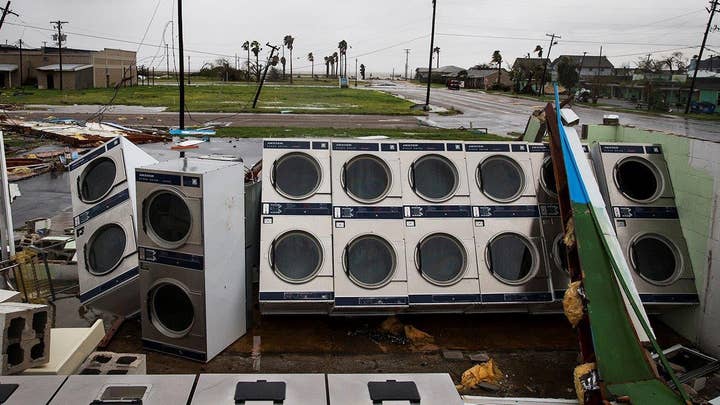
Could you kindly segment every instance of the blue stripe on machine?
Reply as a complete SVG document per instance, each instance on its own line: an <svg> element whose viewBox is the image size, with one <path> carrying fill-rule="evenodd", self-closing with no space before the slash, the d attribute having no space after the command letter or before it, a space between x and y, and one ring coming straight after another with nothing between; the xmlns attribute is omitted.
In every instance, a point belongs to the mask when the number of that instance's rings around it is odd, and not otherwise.
<svg viewBox="0 0 720 405"><path fill-rule="evenodd" d="M671 304L699 304L699 296L696 294L640 294L641 301L644 303Z"/></svg>
<svg viewBox="0 0 720 405"><path fill-rule="evenodd" d="M389 306L408 305L408 297L402 296L400 297L335 297L335 306L343 306L347 307L356 306Z"/></svg>
<svg viewBox="0 0 720 405"><path fill-rule="evenodd" d="M532 153L549 153L550 149L549 145L545 144L533 144L529 145L529 152Z"/></svg>
<svg viewBox="0 0 720 405"><path fill-rule="evenodd" d="M332 142L332 150L343 151L380 151L379 143L367 143L345 142Z"/></svg>
<svg viewBox="0 0 720 405"><path fill-rule="evenodd" d="M651 146L646 146L645 149L646 154L663 154L661 145L653 145Z"/></svg>
<svg viewBox="0 0 720 405"><path fill-rule="evenodd" d="M324 141L319 141L315 142L312 142L312 149L317 150L328 150L329 148L329 143Z"/></svg>
<svg viewBox="0 0 720 405"><path fill-rule="evenodd" d="M523 205L513 206L507 205L509 206L479 206L473 207L473 216L479 218L525 218L540 217L538 205Z"/></svg>
<svg viewBox="0 0 720 405"><path fill-rule="evenodd" d="M259 301L333 301L334 297L334 292L261 292L259 295Z"/></svg>
<svg viewBox="0 0 720 405"><path fill-rule="evenodd" d="M262 203L262 211L263 215L303 215L324 216L328 216L332 215L332 205L328 203Z"/></svg>
<svg viewBox="0 0 720 405"><path fill-rule="evenodd" d="M521 143L517 144L517 143L511 145L512 152L528 152L528 148L527 144Z"/></svg>
<svg viewBox="0 0 720 405"><path fill-rule="evenodd" d="M140 182L157 184L172 185L178 186L181 185L181 175L175 175L156 173L136 171L136 181Z"/></svg>
<svg viewBox="0 0 720 405"><path fill-rule="evenodd" d="M477 144L465 144L465 151L468 152L510 152L510 145L502 143L479 143Z"/></svg>
<svg viewBox="0 0 720 405"><path fill-rule="evenodd" d="M562 301L564 297L566 290L554 290L554 293L555 301Z"/></svg>
<svg viewBox="0 0 720 405"><path fill-rule="evenodd" d="M386 152L397 152L397 144L391 143L384 143L380 145L381 147L381 151Z"/></svg>
<svg viewBox="0 0 720 405"><path fill-rule="evenodd" d="M542 217L559 217L560 215L560 208L558 204L541 204L539 205L540 215Z"/></svg>
<svg viewBox="0 0 720 405"><path fill-rule="evenodd" d="M204 270L204 257L176 252L162 250L153 248L139 247L138 250L139 260L143 263L156 263L194 270Z"/></svg>
<svg viewBox="0 0 720 405"><path fill-rule="evenodd" d="M472 215L470 206L457 205L437 206L432 206L404 206L404 214L405 218L470 218Z"/></svg>
<svg viewBox="0 0 720 405"><path fill-rule="evenodd" d="M480 295L476 294L427 294L423 295L409 295L409 304L440 304L463 303L471 303L480 302Z"/></svg>
<svg viewBox="0 0 720 405"><path fill-rule="evenodd" d="M334 217L342 219L403 219L403 207L374 207L354 206L350 207L337 206L333 207Z"/></svg>
<svg viewBox="0 0 720 405"><path fill-rule="evenodd" d="M73 171L86 164L103 154L107 151L114 147L119 145L120 140L117 138L108 142L104 145L88 153L87 153L77 160L69 164L69 171Z"/></svg>
<svg viewBox="0 0 720 405"><path fill-rule="evenodd" d="M91 300L101 294L108 291L113 289L129 280L130 280L138 276L140 268L136 267L132 269L82 294L80 294L80 300L83 304Z"/></svg>
<svg viewBox="0 0 720 405"><path fill-rule="evenodd" d="M264 149L291 149L295 150L302 149L311 149L311 141L293 141L271 140L266 140L263 144Z"/></svg>
<svg viewBox="0 0 720 405"><path fill-rule="evenodd" d="M678 209L674 207L628 207L614 206L612 211L615 218L621 218L628 219L626 218L647 219L679 219Z"/></svg>
<svg viewBox="0 0 720 405"><path fill-rule="evenodd" d="M535 293L515 293L481 294L481 303L505 303L528 302L552 302L552 293L548 292L539 292Z"/></svg>
<svg viewBox="0 0 720 405"><path fill-rule="evenodd" d="M186 187L194 187L199 188L201 185L200 177L194 176L183 176L182 181L183 186Z"/></svg>
<svg viewBox="0 0 720 405"><path fill-rule="evenodd" d="M445 143L400 143L399 146L400 151L445 151Z"/></svg>
<svg viewBox="0 0 720 405"><path fill-rule="evenodd" d="M631 145L601 145L601 153L615 153L636 154L644 154L645 150L643 146Z"/></svg>
<svg viewBox="0 0 720 405"><path fill-rule="evenodd" d="M207 361L207 354L204 352L200 352L187 349L184 349L169 345L145 339L142 339L143 347L149 350L170 354L189 359L203 362Z"/></svg>
<svg viewBox="0 0 720 405"><path fill-rule="evenodd" d="M126 189L110 197L94 206L88 210L80 214L73 219L74 226L77 227L113 208L129 200L130 198L128 189Z"/></svg>

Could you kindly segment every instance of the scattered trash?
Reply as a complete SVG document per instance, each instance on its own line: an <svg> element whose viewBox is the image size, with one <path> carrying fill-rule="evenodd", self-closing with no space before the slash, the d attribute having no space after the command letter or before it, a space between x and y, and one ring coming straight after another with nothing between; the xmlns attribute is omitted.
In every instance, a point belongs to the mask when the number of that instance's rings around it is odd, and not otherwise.
<svg viewBox="0 0 720 405"><path fill-rule="evenodd" d="M198 145L203 143L206 141L200 140L187 140L173 145L170 150L179 150L194 149L198 149L199 147Z"/></svg>
<svg viewBox="0 0 720 405"><path fill-rule="evenodd" d="M360 328L347 333L350 336L366 336L375 343L381 346L385 343L400 345L411 345L411 350L417 352L425 352L438 351L439 347L434 344L434 337L431 335L418 329L411 325L404 325L395 315L387 318L381 323L377 329L371 329L367 324Z"/></svg>
<svg viewBox="0 0 720 405"><path fill-rule="evenodd" d="M484 382L492 384L496 384L503 379L503 375L501 371L491 358L489 361L481 364L478 364L463 372L460 385L455 386L460 392L475 388L480 384Z"/></svg>
<svg viewBox="0 0 720 405"><path fill-rule="evenodd" d="M577 366L574 370L574 383L579 404L582 405L585 403L586 394L591 391L599 390L598 380L599 382L595 363L587 363Z"/></svg>
<svg viewBox="0 0 720 405"><path fill-rule="evenodd" d="M585 309L581 291L582 287L582 281L571 282L565 293L563 301L563 307L566 317L573 327L576 327L583 318Z"/></svg>
<svg viewBox="0 0 720 405"><path fill-rule="evenodd" d="M434 337L431 335L418 329L411 325L405 325L404 329L405 335L412 343L412 347L413 351L420 352L431 352L439 350L439 347L435 343Z"/></svg>
<svg viewBox="0 0 720 405"><path fill-rule="evenodd" d="M442 354L445 359L452 360L462 360L464 357L462 351L454 350L444 350Z"/></svg>

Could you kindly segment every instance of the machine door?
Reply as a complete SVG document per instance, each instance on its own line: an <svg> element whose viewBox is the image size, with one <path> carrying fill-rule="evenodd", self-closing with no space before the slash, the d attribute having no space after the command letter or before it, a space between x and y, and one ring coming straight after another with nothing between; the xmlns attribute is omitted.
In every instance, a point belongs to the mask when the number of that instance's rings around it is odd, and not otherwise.
<svg viewBox="0 0 720 405"><path fill-rule="evenodd" d="M137 252L136 234L133 217L132 206L128 204L121 204L78 226L76 232L79 259L78 263L79 269L86 271L93 278L107 276L111 277L118 268L122 271L128 270L128 266L123 266L126 260L133 256Z"/></svg>
<svg viewBox="0 0 720 405"><path fill-rule="evenodd" d="M303 152L292 152L284 155L275 160L271 169L271 184L277 192L288 199L299 200L303 200L308 198L321 191L321 187L325 181L323 174L324 171L320 161L308 154Z"/></svg>
<svg viewBox="0 0 720 405"><path fill-rule="evenodd" d="M651 233L645 233L637 236L633 239L629 246L629 256L632 267L638 274L642 278L653 285L666 286L675 282L681 275L683 267L683 259L677 246L669 239L659 234Z"/></svg>
<svg viewBox="0 0 720 405"><path fill-rule="evenodd" d="M271 268L276 275L283 280L290 283L300 284L308 282L316 277L322 266L323 262L325 258L323 249L319 240L311 234L303 231L295 230L284 233L272 242L269 255Z"/></svg>
<svg viewBox="0 0 720 405"><path fill-rule="evenodd" d="M363 235L356 238L346 245L342 255L343 265L345 272L352 282L361 287L371 289L383 287L389 283L393 278L397 265L397 253L390 242L383 238L375 235Z"/></svg>
<svg viewBox="0 0 720 405"><path fill-rule="evenodd" d="M161 279L154 284L147 293L149 318L155 328L162 334L171 338L182 338L190 334L197 322L201 323L204 316L202 295L192 293L183 283L173 279Z"/></svg>
<svg viewBox="0 0 720 405"><path fill-rule="evenodd" d="M461 242L453 236L443 233L435 233L426 237L416 246L415 255L415 264L417 269L426 280L431 283L440 286L447 286L455 284L462 279L467 267L467 251Z"/></svg>
<svg viewBox="0 0 720 405"><path fill-rule="evenodd" d="M492 200L501 203L508 203L516 200L523 196L528 185L528 176L529 172L517 161L509 156L501 155L494 155L485 159L477 166L475 175L477 184L483 194Z"/></svg>
<svg viewBox="0 0 720 405"><path fill-rule="evenodd" d="M631 156L618 161L613 170L613 177L614 183L618 191L626 198L638 203L648 204L653 202L663 196L666 188L670 186L666 181L662 170L654 163L641 157Z"/></svg>
<svg viewBox="0 0 720 405"><path fill-rule="evenodd" d="M82 167L80 174L76 179L77 195L80 200L86 204L93 204L99 202L109 195L120 184L126 181L126 176L122 148L116 147Z"/></svg>
<svg viewBox="0 0 720 405"><path fill-rule="evenodd" d="M384 199L391 191L395 180L393 177L393 171L385 160L378 156L369 154L362 154L352 158L343 165L341 176L341 182L343 189L350 197L359 202L364 203L375 203Z"/></svg>
<svg viewBox="0 0 720 405"><path fill-rule="evenodd" d="M167 249L176 249L187 244L194 245L202 245L202 200L198 198L188 198L175 188L160 187L142 201L142 231L159 247Z"/></svg>
<svg viewBox="0 0 720 405"><path fill-rule="evenodd" d="M429 154L421 157L413 162L410 167L409 179L412 190L420 197L429 202L443 202L453 197L458 189L460 182L460 177L457 166L450 160L440 155L434 154Z"/></svg>
<svg viewBox="0 0 720 405"><path fill-rule="evenodd" d="M535 245L526 237L517 233L508 232L498 235L491 239L486 248L485 255L485 259L489 270L496 279L505 284L513 286L517 286L525 284L535 277L539 271L540 261L539 251Z"/></svg>

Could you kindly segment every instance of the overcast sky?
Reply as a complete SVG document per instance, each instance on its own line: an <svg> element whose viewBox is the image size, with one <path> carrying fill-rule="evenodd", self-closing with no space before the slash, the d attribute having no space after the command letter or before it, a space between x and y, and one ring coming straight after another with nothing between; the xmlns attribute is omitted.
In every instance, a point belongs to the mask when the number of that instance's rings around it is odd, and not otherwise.
<svg viewBox="0 0 720 405"><path fill-rule="evenodd" d="M604 53L618 66L629 61L633 65L639 57L651 52L662 55L660 51L679 50L689 57L697 53L708 18L706 0L551 0L543 2L535 0L492 1L482 0L438 0L436 46L441 47L440 64L467 67L489 61L493 51L498 48L508 63L531 52L538 43L547 49L550 40L544 34L554 32L563 37L552 50L551 58L561 54L598 54L602 44ZM246 40L256 40L280 45L285 34L295 36L295 70L310 71L307 52L313 52L316 58L316 72L324 69L321 58L332 53L340 40L345 39L350 45L348 70L353 70L355 57L368 66L368 72L405 72L405 47L410 49L409 64L411 69L428 64L429 38L432 11L431 0L366 0L362 1L314 0L243 1L237 0L184 0L185 47L191 58L191 68L196 71L203 63L221 57L229 57L232 63L235 54L244 55L240 45ZM0 39L14 44L21 37L29 47L39 47L45 41L51 44L51 20L65 20L69 47L95 49L106 47L139 50L138 64L165 66L164 43L173 43L169 21L177 19L175 0L14 0L11 6L21 17L8 16L0 32ZM720 31L709 37L708 47L720 53ZM713 23L720 25L720 16Z"/></svg>

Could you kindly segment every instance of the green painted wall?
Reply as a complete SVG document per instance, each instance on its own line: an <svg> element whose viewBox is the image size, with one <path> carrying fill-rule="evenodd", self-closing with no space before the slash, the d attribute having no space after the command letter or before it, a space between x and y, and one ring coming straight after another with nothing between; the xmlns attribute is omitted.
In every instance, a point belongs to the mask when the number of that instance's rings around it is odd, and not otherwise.
<svg viewBox="0 0 720 405"><path fill-rule="evenodd" d="M699 96L699 101L702 102L708 102L713 104L717 106L719 98L719 92L715 90L701 90Z"/></svg>

